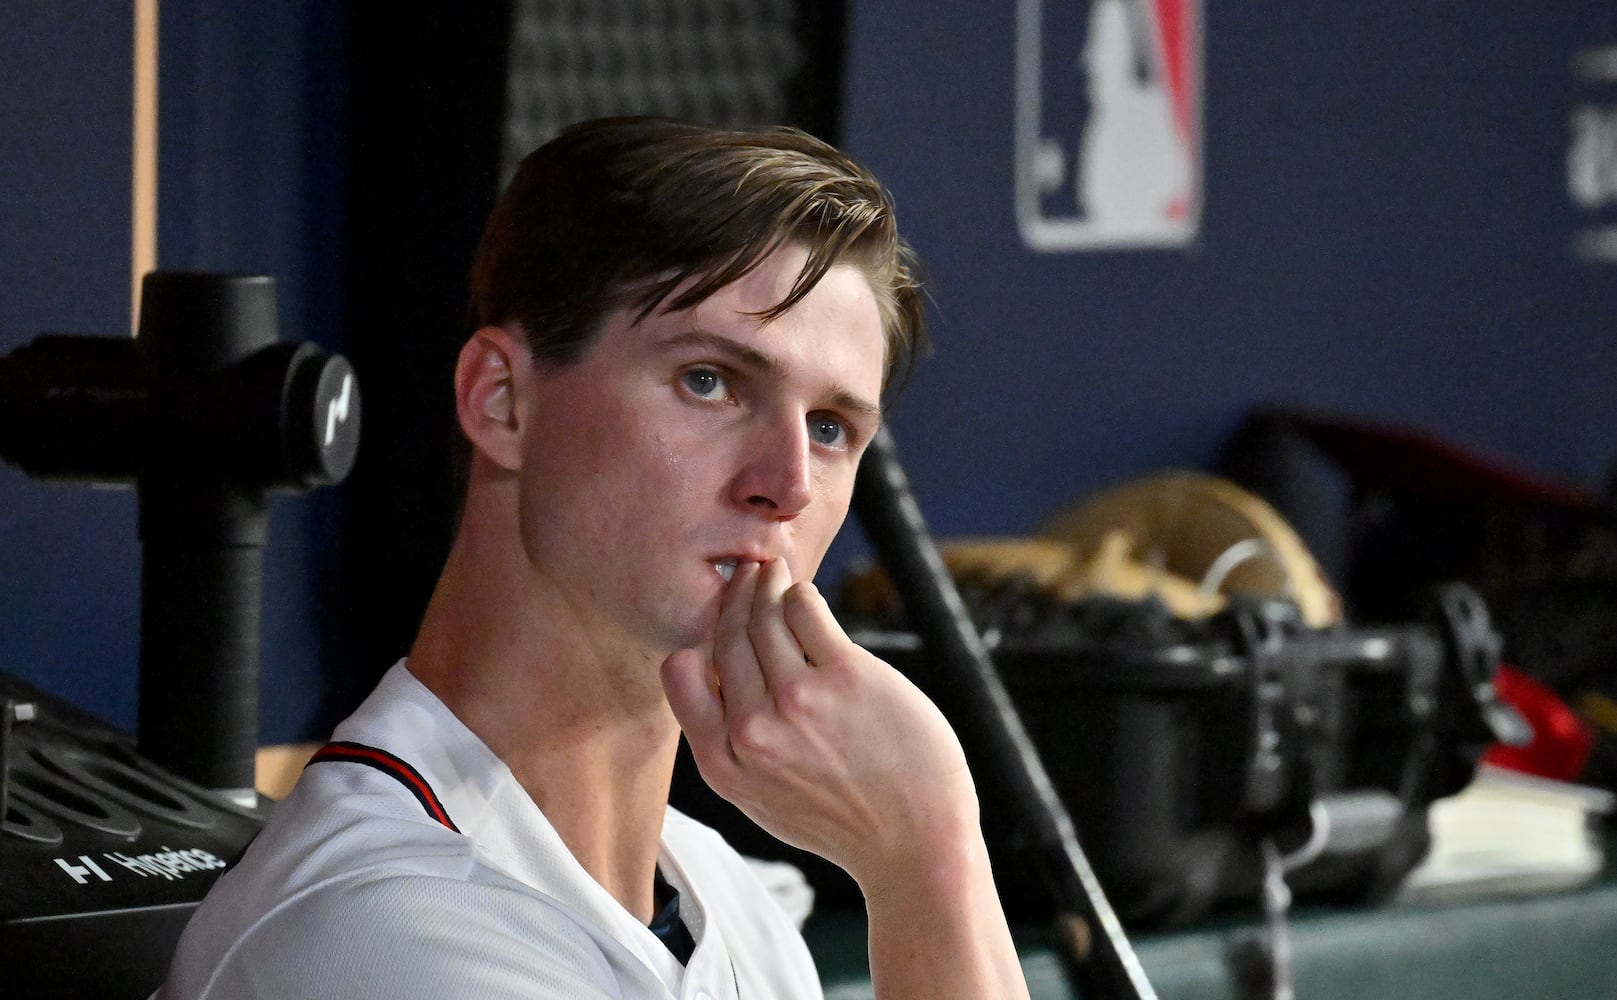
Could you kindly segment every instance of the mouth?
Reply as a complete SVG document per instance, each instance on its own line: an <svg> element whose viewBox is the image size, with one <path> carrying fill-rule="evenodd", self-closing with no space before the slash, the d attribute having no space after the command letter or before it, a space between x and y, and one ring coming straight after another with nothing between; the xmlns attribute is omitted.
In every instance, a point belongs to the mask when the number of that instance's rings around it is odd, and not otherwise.
<svg viewBox="0 0 1617 1000"><path fill-rule="evenodd" d="M732 559L716 560L711 563L716 572L727 582L731 580L733 576L738 563L738 559L730 558Z"/></svg>

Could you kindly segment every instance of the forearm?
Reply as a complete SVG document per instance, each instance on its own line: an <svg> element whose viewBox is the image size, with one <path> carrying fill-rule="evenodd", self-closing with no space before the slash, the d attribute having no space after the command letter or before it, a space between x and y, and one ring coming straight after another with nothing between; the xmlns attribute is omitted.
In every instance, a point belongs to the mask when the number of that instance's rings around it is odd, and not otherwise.
<svg viewBox="0 0 1617 1000"><path fill-rule="evenodd" d="M982 837L975 832L947 852L910 870L895 866L890 877L865 889L869 924L869 954L875 996L881 1000L935 1000L946 996L980 1000L1025 1000L1029 993L994 883Z"/></svg>

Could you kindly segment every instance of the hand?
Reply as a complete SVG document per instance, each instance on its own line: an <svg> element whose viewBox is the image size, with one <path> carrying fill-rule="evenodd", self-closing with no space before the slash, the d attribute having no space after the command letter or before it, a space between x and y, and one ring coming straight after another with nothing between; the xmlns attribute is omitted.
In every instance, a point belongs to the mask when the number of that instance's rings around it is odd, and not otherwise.
<svg viewBox="0 0 1617 1000"><path fill-rule="evenodd" d="M959 742L937 708L899 673L848 639L811 583L792 584L783 563L740 564L724 593L711 647L678 651L662 664L663 687L706 781L773 836L833 861L855 879L866 897L872 982L879 1000L929 1000L941 996L968 996L984 1000L1026 1000L1028 991L998 897L978 822L978 802Z"/></svg>
<svg viewBox="0 0 1617 1000"><path fill-rule="evenodd" d="M849 639L812 583L792 584L783 561L739 564L723 597L711 647L678 651L663 663L662 680L672 708L685 733L703 777L714 790L779 839L827 858L849 873L869 895L886 880L928 878L931 867L950 864L959 845L979 842L977 797L958 740L937 708L901 674Z"/></svg>

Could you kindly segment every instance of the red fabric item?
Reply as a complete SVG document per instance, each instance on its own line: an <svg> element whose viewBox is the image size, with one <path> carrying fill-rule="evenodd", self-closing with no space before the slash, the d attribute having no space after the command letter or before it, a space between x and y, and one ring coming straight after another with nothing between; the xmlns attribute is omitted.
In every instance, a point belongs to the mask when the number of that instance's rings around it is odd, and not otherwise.
<svg viewBox="0 0 1617 1000"><path fill-rule="evenodd" d="M1541 508L1579 512L1591 510L1596 498L1581 487L1531 473L1514 465L1418 429L1311 411L1278 410L1269 412L1304 433L1347 471L1356 483L1366 483L1438 501L1496 504L1521 508Z"/></svg>
<svg viewBox="0 0 1617 1000"><path fill-rule="evenodd" d="M1501 664L1495 680L1495 686L1500 698L1515 707L1533 727L1534 739L1527 745L1519 748L1496 743L1483 755L1482 762L1524 773L1564 781L1575 781L1582 773L1590 755L1595 739L1594 731L1550 688L1508 664Z"/></svg>

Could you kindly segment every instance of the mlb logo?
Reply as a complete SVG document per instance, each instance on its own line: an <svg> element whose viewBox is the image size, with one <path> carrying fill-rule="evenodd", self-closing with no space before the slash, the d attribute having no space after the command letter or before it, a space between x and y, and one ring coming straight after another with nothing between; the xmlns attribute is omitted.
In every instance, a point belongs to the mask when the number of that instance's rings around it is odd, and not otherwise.
<svg viewBox="0 0 1617 1000"><path fill-rule="evenodd" d="M1190 245L1198 235L1202 204L1201 0L1019 0L1017 11L1016 150L1015 205L1019 231L1028 248L1042 252L1173 247Z"/></svg>

